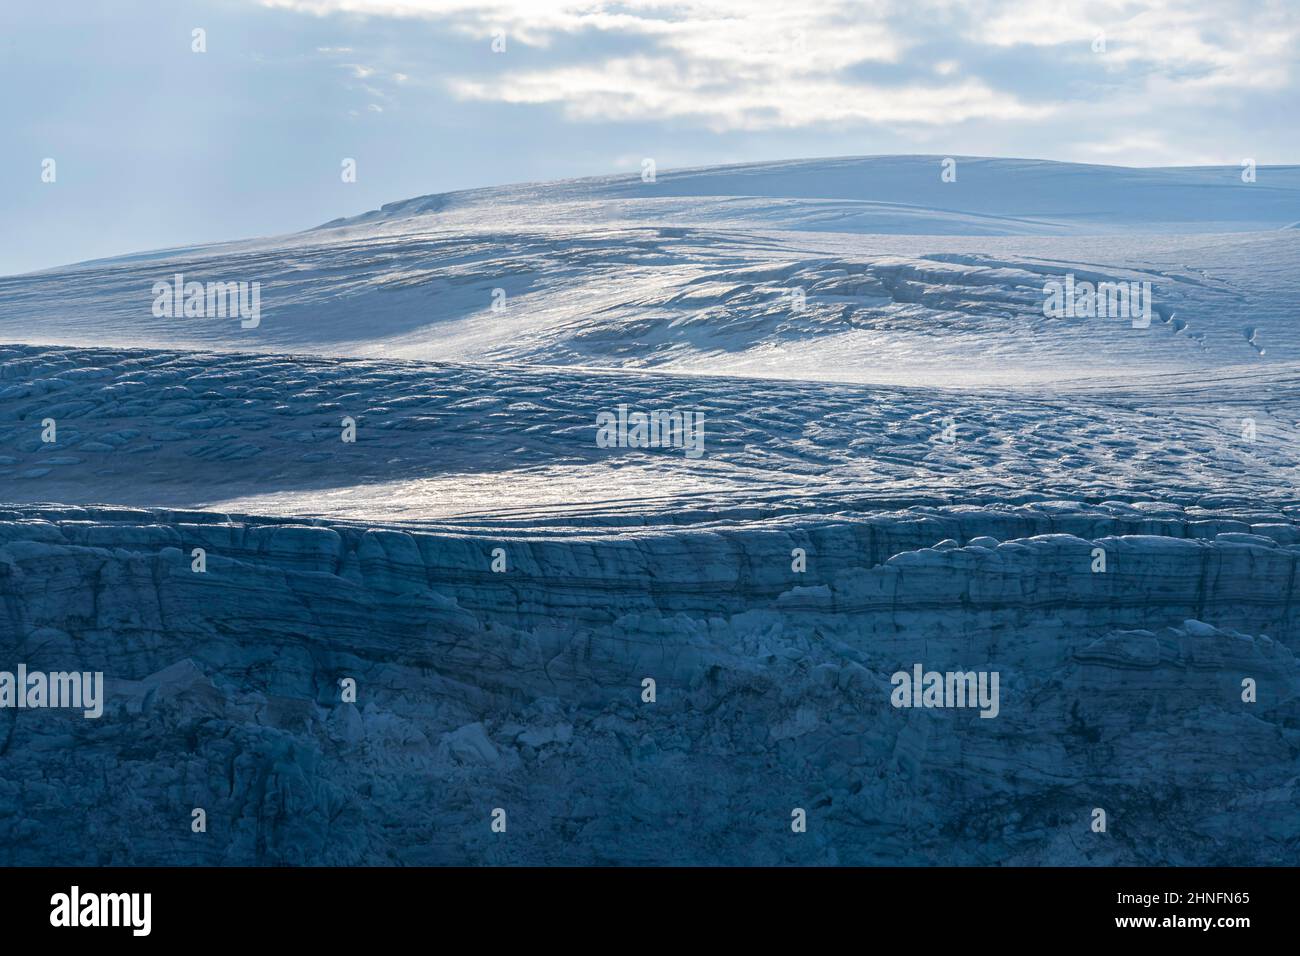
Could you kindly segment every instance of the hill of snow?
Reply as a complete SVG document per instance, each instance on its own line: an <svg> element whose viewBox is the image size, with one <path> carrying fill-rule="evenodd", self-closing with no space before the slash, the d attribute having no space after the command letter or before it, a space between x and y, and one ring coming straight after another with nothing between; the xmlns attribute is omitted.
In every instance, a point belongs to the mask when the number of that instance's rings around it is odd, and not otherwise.
<svg viewBox="0 0 1300 956"><path fill-rule="evenodd" d="M666 370L783 378L968 385L1170 372L1300 361L1300 328L1292 320L1300 232L1285 227L1300 219L1300 167L1262 167L1251 184L1234 169L1129 169L1020 160L958 159L956 182L941 182L941 157L873 157L661 172L654 182L623 176L425 196L290 236L131 256L0 279L0 340L37 344L125 345ZM1083 282L1150 282L1153 322L1140 330L1121 320L1044 316L1045 283L1070 275ZM259 281L261 315L255 328L227 318L155 317L153 286L179 274L188 282Z"/></svg>

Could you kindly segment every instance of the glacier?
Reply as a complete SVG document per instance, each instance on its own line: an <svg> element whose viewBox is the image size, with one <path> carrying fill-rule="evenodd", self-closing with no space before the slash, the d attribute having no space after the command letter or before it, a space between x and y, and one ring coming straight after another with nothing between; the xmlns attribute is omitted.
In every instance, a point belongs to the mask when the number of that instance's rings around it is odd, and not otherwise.
<svg viewBox="0 0 1300 956"><path fill-rule="evenodd" d="M300 233L83 263L0 280L0 668L104 673L105 714L0 708L0 862L18 864L1274 865L1292 863L1300 843L1300 602L1293 595L1300 561L1298 292L1300 167L1262 167L1251 185L1233 169L1139 169L960 157L957 183L939 181L940 156L791 161L497 188L414 198ZM1043 284L1067 273L1082 281L1151 282L1152 324L1043 314ZM154 316L150 288L178 273L198 281L260 281L262 321ZM998 674L999 711L891 706L891 674L913 669ZM705 449L602 447L597 417L620 407L700 413Z"/></svg>

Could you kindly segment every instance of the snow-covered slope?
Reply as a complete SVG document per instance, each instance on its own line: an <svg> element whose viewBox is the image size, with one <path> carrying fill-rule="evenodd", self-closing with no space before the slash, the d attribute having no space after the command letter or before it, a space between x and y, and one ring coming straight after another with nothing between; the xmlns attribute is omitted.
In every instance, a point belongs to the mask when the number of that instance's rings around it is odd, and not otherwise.
<svg viewBox="0 0 1300 956"><path fill-rule="evenodd" d="M12 347L0 349L0 473L10 501L110 502L138 506L216 506L244 511L379 520L461 519L474 524L507 514L520 523L550 521L560 513L579 523L686 521L691 514L746 515L752 507L813 514L899 502L1016 502L1046 497L1215 503L1225 496L1278 505L1294 499L1300 380L1293 369L1282 382L1257 372L1218 377L1210 389L1198 376L1172 376L1123 388L976 390L883 387L503 366L472 366L214 353ZM698 458L679 448L602 448L596 443L597 415L624 405L632 411L676 409L703 415ZM47 420L58 422L57 442L42 441ZM342 441L344 418L355 421L355 442Z"/></svg>
<svg viewBox="0 0 1300 956"><path fill-rule="evenodd" d="M292 236L133 256L0 280L0 340L45 344L159 345L472 362L497 361L943 385L1123 375L1300 361L1300 338L1290 294L1300 253L1300 215L1300 167L1262 167L1251 184L1234 169L1141 170L1016 160L958 159L956 182L941 182L941 157L877 157L662 172L653 183L627 176L426 196ZM1044 316L1045 283L1070 274L1080 281L1151 283L1150 327L1134 328L1124 320ZM155 317L153 286L180 273L189 282L261 282L260 322L246 329L238 319Z"/></svg>
<svg viewBox="0 0 1300 956"><path fill-rule="evenodd" d="M653 181L639 174L473 190L408 199L360 216L330 221L325 229L391 223L432 214L463 224L491 217L485 210L506 207L551 223L560 217L591 226L605 216L662 222L768 224L801 230L886 234L976 235L1038 235L1252 231L1290 225L1300 220L1300 166L1268 166L1246 185L1237 167L1131 168L1019 159L915 155L800 160L656 171ZM948 160L954 175L941 176Z"/></svg>

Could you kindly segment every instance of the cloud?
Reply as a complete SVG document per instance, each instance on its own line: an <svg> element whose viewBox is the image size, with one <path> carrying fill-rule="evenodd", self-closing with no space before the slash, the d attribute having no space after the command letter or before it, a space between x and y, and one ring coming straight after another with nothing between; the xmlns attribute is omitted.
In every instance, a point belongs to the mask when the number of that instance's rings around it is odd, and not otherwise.
<svg viewBox="0 0 1300 956"><path fill-rule="evenodd" d="M1002 47L1020 45L1069 47L1082 55L1094 52L1105 67L1112 70L1133 66L1174 85L1236 87L1279 87L1291 81L1291 68L1300 40L1300 8L1288 0L1225 0L1211 5L1199 0L1166 0L1139 4L1128 0L1027 0L1012 7L999 3L975 0L975 6L965 5L973 23L967 34L975 42Z"/></svg>
<svg viewBox="0 0 1300 956"><path fill-rule="evenodd" d="M672 120L698 123L715 131L839 127L868 123L926 126L975 120L1032 122L1082 109L1095 110L1109 97L1120 112L1130 112L1136 96L1150 112L1186 105L1189 97L1207 104L1255 90L1283 90L1295 82L1292 65L1300 48L1300 5L1287 0L1226 0L1209 10L1202 0L826 0L626 0L617 4L565 0L259 0L264 5L324 16L341 13L386 18L419 18L482 43L482 67L444 81L454 95L464 100L553 106L575 121ZM1034 78L1045 56L1078 79L1069 96L1040 90ZM494 31L506 32L507 53L493 56L488 47ZM1009 80L1005 63L1023 62L1025 75ZM996 57L1001 68L995 75L979 69ZM515 62L510 55L521 46L527 52Z"/></svg>
<svg viewBox="0 0 1300 956"><path fill-rule="evenodd" d="M1049 116L1055 107L1024 104L977 81L938 85L875 86L861 83L850 84L820 74L787 76L746 84L726 84L719 75L701 67L684 68L673 59L636 57L609 60L592 67L574 67L520 74L489 81L457 80L452 87L461 98L524 104L559 103L569 118L579 120L694 119L716 130L790 128L813 124L856 122L943 124L974 118L1031 119Z"/></svg>

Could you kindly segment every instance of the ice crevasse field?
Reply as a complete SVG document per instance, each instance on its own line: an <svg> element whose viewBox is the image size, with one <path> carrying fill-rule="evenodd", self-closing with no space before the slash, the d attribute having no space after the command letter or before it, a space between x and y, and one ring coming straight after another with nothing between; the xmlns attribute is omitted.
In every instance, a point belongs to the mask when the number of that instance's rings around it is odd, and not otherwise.
<svg viewBox="0 0 1300 956"><path fill-rule="evenodd" d="M34 669L104 673L103 715L0 713L0 862L8 864L1285 864L1300 845L1300 493L1300 167L1142 169L958 156L949 182L938 156L884 156L677 170L426 195L291 235L140 253L0 279L0 651ZM1052 288L1123 284L1144 307L1133 318L1049 308ZM184 314L186 284L258 282L257 316Z"/></svg>

